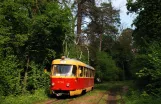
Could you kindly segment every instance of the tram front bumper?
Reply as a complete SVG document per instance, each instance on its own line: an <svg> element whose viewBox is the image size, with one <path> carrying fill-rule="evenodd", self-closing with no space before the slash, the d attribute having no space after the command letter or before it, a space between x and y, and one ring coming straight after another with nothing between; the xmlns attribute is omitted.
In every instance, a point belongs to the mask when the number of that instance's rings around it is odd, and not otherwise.
<svg viewBox="0 0 161 104"><path fill-rule="evenodd" d="M53 90L52 93L57 96L68 95L70 95L69 91L65 91L57 90L59 91L55 90L57 91Z"/></svg>

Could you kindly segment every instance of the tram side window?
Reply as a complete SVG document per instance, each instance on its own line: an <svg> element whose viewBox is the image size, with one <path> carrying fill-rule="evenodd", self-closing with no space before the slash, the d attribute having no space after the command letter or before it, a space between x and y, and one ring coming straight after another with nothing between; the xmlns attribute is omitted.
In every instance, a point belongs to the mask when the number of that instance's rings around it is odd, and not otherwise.
<svg viewBox="0 0 161 104"><path fill-rule="evenodd" d="M91 77L93 77L93 70L91 70Z"/></svg>
<svg viewBox="0 0 161 104"><path fill-rule="evenodd" d="M58 72L58 68L57 70L56 65L52 65L51 70L51 74L53 75L57 73Z"/></svg>
<svg viewBox="0 0 161 104"><path fill-rule="evenodd" d="M88 70L90 69L86 68L86 76L87 78L89 74L88 73L89 71Z"/></svg>
<svg viewBox="0 0 161 104"><path fill-rule="evenodd" d="M93 70L91 70L91 77L93 77Z"/></svg>
<svg viewBox="0 0 161 104"><path fill-rule="evenodd" d="M72 75L76 76L77 68L74 64L73 66Z"/></svg>
<svg viewBox="0 0 161 104"><path fill-rule="evenodd" d="M79 76L82 77L83 77L83 67L81 66L79 66Z"/></svg>
<svg viewBox="0 0 161 104"><path fill-rule="evenodd" d="M55 74L54 73L54 68L52 64L51 69L51 75Z"/></svg>
<svg viewBox="0 0 161 104"><path fill-rule="evenodd" d="M91 77L93 77L94 73L92 69L91 72Z"/></svg>
<svg viewBox="0 0 161 104"><path fill-rule="evenodd" d="M84 66L83 77L86 77L86 68Z"/></svg>
<svg viewBox="0 0 161 104"><path fill-rule="evenodd" d="M89 69L87 68L86 78L87 77L89 77Z"/></svg>
<svg viewBox="0 0 161 104"><path fill-rule="evenodd" d="M88 76L91 77L91 70L89 68L88 72Z"/></svg>
<svg viewBox="0 0 161 104"><path fill-rule="evenodd" d="M85 77L85 67L83 67L83 77Z"/></svg>
<svg viewBox="0 0 161 104"><path fill-rule="evenodd" d="M90 77L90 69L88 69L88 77Z"/></svg>
<svg viewBox="0 0 161 104"><path fill-rule="evenodd" d="M93 69L92 71L92 77L96 76L95 75L95 73Z"/></svg>
<svg viewBox="0 0 161 104"><path fill-rule="evenodd" d="M88 69L88 77L90 77L90 69Z"/></svg>

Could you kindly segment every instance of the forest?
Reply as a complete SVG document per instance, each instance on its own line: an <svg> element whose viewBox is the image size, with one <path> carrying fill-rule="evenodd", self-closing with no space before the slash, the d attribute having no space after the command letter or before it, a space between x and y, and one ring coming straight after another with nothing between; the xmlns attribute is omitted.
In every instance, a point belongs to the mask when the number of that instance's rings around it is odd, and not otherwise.
<svg viewBox="0 0 161 104"><path fill-rule="evenodd" d="M161 95L161 41L161 0L127 0L126 6L128 11L127 14L135 14L136 16L132 25L136 28L124 28L120 21L120 10L113 7L111 0L107 0L106 2L102 2L99 0L1 0L0 3L0 100L11 95L15 96L20 95L24 95L28 93L33 93L37 90L49 87L49 76L44 71L45 68L49 73L50 71L51 63L53 59L59 58L63 55L70 58L74 58L82 61L92 66L96 69L95 78L99 77L103 81L124 81L131 80L135 82L136 86L139 91L140 95L153 96L159 98Z"/></svg>

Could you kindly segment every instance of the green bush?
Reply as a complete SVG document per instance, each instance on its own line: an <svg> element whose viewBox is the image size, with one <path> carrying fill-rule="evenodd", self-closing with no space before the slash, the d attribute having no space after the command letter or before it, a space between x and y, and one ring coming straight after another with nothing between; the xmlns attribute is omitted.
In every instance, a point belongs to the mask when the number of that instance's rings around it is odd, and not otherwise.
<svg viewBox="0 0 161 104"><path fill-rule="evenodd" d="M152 96L148 94L147 94L144 90L141 94L140 91L134 90L130 90L126 95L124 98L124 99L126 103L127 104L160 104L161 100L161 98L159 97Z"/></svg>
<svg viewBox="0 0 161 104"><path fill-rule="evenodd" d="M141 67L137 67L140 69L136 69L139 71L136 73L137 79L138 77L138 82L139 86L140 86L149 93L150 93L157 96L160 95L161 95L161 66L161 44L156 42L152 43L154 44L149 45L149 46L146 51L146 53L140 54L138 55L136 59L137 61L136 65Z"/></svg>
<svg viewBox="0 0 161 104"><path fill-rule="evenodd" d="M97 53L97 61L96 74L96 78L97 76L103 79L104 80L110 81L114 80L118 80L119 76L119 70L117 66L116 68L115 61L112 59L113 58L106 53L104 52L101 52Z"/></svg>
<svg viewBox="0 0 161 104"><path fill-rule="evenodd" d="M42 68L41 65L38 65L33 62L31 62L30 65L30 71L28 73L27 86L27 90L33 93L35 89L36 90L40 88L44 88L49 87L49 80L50 82L49 74L45 73L44 72L43 66Z"/></svg>
<svg viewBox="0 0 161 104"><path fill-rule="evenodd" d="M3 97L3 102L0 103L3 104L33 104L35 102L39 102L43 100L48 99L48 97L45 92L44 89L38 89L40 90L35 90L35 93L33 94L28 94L15 96L11 95L4 98Z"/></svg>
<svg viewBox="0 0 161 104"><path fill-rule="evenodd" d="M5 58L0 58L0 70L1 68L0 73L0 94L3 95L17 94L21 92L20 77L20 73L22 69L19 68L19 64L16 57L14 56L9 56Z"/></svg>
<svg viewBox="0 0 161 104"><path fill-rule="evenodd" d="M23 83L22 85L24 76L23 73L24 69L22 69L22 68L19 61L18 60L15 56L9 56L5 58L0 58L0 91L0 96L17 95L22 93ZM34 90L41 88L49 88L49 83L50 79L48 74L44 73L43 68L33 62L32 62L30 63L29 64L29 70L27 72L27 83L26 90L30 92L34 93Z"/></svg>

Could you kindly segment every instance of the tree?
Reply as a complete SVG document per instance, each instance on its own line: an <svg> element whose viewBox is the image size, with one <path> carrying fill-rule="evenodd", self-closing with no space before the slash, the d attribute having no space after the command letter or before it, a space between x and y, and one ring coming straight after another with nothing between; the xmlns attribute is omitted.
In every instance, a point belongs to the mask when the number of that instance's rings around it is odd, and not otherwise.
<svg viewBox="0 0 161 104"><path fill-rule="evenodd" d="M22 93L21 92L21 76L20 74L22 69L18 67L20 66L19 62L16 57L12 55L13 56L6 56L5 58L1 56L0 57L0 95L3 96L1 95L5 96L9 95L14 94L14 95Z"/></svg>
<svg viewBox="0 0 161 104"><path fill-rule="evenodd" d="M5 1L1 1L0 4L0 14L1 12L0 21L0 56L2 60L4 59L5 61L0 61L0 64L12 65L11 69L7 66L1 67L1 71L0 76L6 73L8 73L15 68L15 73L11 74L11 79L13 75L17 75L13 82L20 84L17 88L24 93L28 90L30 91L34 89L34 90L38 88L38 83L42 83L39 85L46 85L43 80L47 80L43 78L43 69L46 65L50 69L50 64L52 60L52 56L59 57L63 53L65 36L70 38L75 37L71 33L72 27L70 21L72 21L70 8L61 6L57 3L52 0L43 0L39 2L36 0L35 1L31 0L15 0L17 1L10 0ZM11 56L15 57L7 61L6 61L8 57L12 57ZM17 94L16 89L15 92L11 89L13 94ZM5 79L6 83L10 83L8 79ZM8 94L10 90L6 90Z"/></svg>
<svg viewBox="0 0 161 104"><path fill-rule="evenodd" d="M38 5L38 7L40 12L36 14L32 13L33 14L31 20L32 18L31 28L31 32L30 30L31 35L26 43L26 46L24 47L26 52L25 52L30 60L35 62L37 64L43 63L44 66L49 70L50 70L50 64L53 59L53 57L60 57L63 53L64 41L66 36L72 37L71 32L71 25L69 21L71 21L71 13L69 9L69 8L60 7L57 2L47 1L40 5Z"/></svg>
<svg viewBox="0 0 161 104"><path fill-rule="evenodd" d="M27 11L25 7L18 2L17 2L10 0L8 1L4 1L0 3L0 11L1 15L0 20L1 32L0 30L1 40L2 40L0 45L3 47L2 52L4 57L6 57L8 55L14 54L18 56L20 56L22 55L20 51L21 51L21 47L24 45L28 38L29 34L29 20L28 15L26 15Z"/></svg>
<svg viewBox="0 0 161 104"><path fill-rule="evenodd" d="M135 2L132 0L126 0L128 1L127 6L127 10L128 8L129 13L136 13L137 15L136 19L134 21L133 25L135 25L136 29L134 31L133 38L134 36L134 41L137 46L146 46L146 43L152 43L154 41L160 41L161 37L161 33L160 29L161 25L161 11L160 13L161 7L161 2L158 0L135 0Z"/></svg>
<svg viewBox="0 0 161 104"><path fill-rule="evenodd" d="M161 33L160 29L161 25L161 12L160 14L161 8L161 2L158 0L138 0L134 1L132 0L128 0L127 7L127 8L129 11L129 13L136 13L137 15L136 19L135 19L133 24L134 24L136 28L133 33L134 41L136 48L138 51L135 57L134 65L135 67L137 77L141 87L148 92L152 94L159 94L159 96L161 91L160 88L160 67L159 69L160 65L160 45Z"/></svg>
<svg viewBox="0 0 161 104"><path fill-rule="evenodd" d="M119 10L114 9L112 6L111 2L107 2L109 3L103 3L99 6L94 3L91 3L88 7L86 14L90 21L88 25L87 24L87 28L83 30L84 34L85 34L86 42L89 48L90 56L90 64L95 67L97 67L96 63L98 63L97 57L97 53L100 51L106 51L107 53L107 49L112 47L108 47L111 42L111 41L115 40L115 36L117 33L117 26L119 23ZM108 40L110 41L107 41Z"/></svg>
<svg viewBox="0 0 161 104"><path fill-rule="evenodd" d="M114 44L111 51L112 51L111 53L113 57L113 58L116 62L117 66L121 68L122 70L122 75L121 75L123 80L128 79L130 79L132 74L131 67L131 63L133 59L133 55L132 51L133 47L132 38L132 34L133 30L129 28L125 29L124 29L120 36L119 36L117 40Z"/></svg>
<svg viewBox="0 0 161 104"><path fill-rule="evenodd" d="M88 39L94 40L96 40L92 38L94 37L98 39L99 39L99 45L98 43L99 49L100 52L102 50L102 46L103 36L113 36L118 33L116 32L118 31L116 26L119 25L120 22L118 21L120 20L119 15L119 10L117 10L112 7L112 3L110 2L108 3L102 3L100 7L93 6L90 12L90 16L89 16L91 20L91 22L88 26L87 30L86 30L88 33L90 38Z"/></svg>
<svg viewBox="0 0 161 104"><path fill-rule="evenodd" d="M160 48L161 44L157 42L155 42L151 44L150 43L145 54L138 54L136 57L135 62L135 66L137 70L136 71L136 75L138 80L137 81L140 88L143 89L147 92L155 96L158 95L160 96L161 94L161 88L160 90L161 83L160 85L161 81L161 62L160 58L161 54L159 53L161 53L161 49ZM139 64L138 62L139 60Z"/></svg>
<svg viewBox="0 0 161 104"><path fill-rule="evenodd" d="M119 69L120 68L116 67L115 61L111 58L113 57L109 56L106 52L98 52L97 55L97 65L96 70L97 68L96 73L96 79L97 77L103 79L101 80L110 81L114 81L119 79Z"/></svg>

